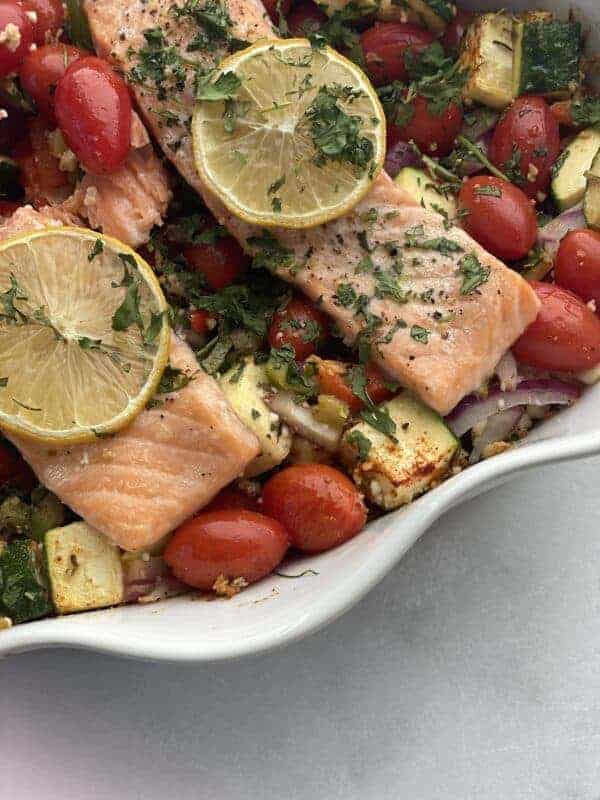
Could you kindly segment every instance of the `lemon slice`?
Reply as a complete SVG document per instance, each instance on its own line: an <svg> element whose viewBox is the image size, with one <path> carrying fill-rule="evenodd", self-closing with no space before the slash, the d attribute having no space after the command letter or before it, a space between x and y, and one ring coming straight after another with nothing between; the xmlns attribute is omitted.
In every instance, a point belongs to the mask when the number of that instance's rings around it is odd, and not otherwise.
<svg viewBox="0 0 600 800"><path fill-rule="evenodd" d="M49 445L65 446L94 439L125 427L144 407L156 389L169 355L169 328L166 302L152 270L134 251L118 241L92 231L75 228L57 228L29 233L0 243L0 428Z"/></svg>
<svg viewBox="0 0 600 800"><path fill-rule="evenodd" d="M306 39L264 40L223 60L216 77L197 92L200 99L193 116L192 129L196 167L201 178L234 214L248 222L268 227L305 228L324 223L343 215L364 196L383 164L385 152L385 117L376 93L365 74L354 64L329 47L314 50Z"/></svg>

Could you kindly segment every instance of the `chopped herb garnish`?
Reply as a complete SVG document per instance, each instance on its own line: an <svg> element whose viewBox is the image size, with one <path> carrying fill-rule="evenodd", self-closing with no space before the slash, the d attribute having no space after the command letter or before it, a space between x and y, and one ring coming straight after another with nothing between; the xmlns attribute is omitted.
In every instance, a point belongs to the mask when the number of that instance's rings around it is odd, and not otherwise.
<svg viewBox="0 0 600 800"><path fill-rule="evenodd" d="M362 462L366 461L369 455L372 445L371 440L358 430L355 430L350 432L346 438L347 442L355 447L357 451L359 461Z"/></svg>
<svg viewBox="0 0 600 800"><path fill-rule="evenodd" d="M463 281L460 291L462 295L467 295L475 291L481 285L487 282L490 273L490 269L482 264L474 253L462 257L458 263L458 274L463 275Z"/></svg>
<svg viewBox="0 0 600 800"><path fill-rule="evenodd" d="M88 261L92 262L94 259L104 251L104 242L101 238L96 239L93 247L88 257Z"/></svg>
<svg viewBox="0 0 600 800"><path fill-rule="evenodd" d="M600 96L590 96L579 101L573 102L570 109L571 117L575 125L584 127L600 125Z"/></svg>
<svg viewBox="0 0 600 800"><path fill-rule="evenodd" d="M411 291L402 289L399 284L397 276L379 269L375 273L375 294L377 298L389 297L397 303L402 304L407 303L411 295Z"/></svg>
<svg viewBox="0 0 600 800"><path fill-rule="evenodd" d="M132 324L137 324L141 331L143 328L143 321L139 306L139 284L133 280L127 287L125 297L120 305L113 314L112 321L112 328L116 331L122 331L127 330Z"/></svg>
<svg viewBox="0 0 600 800"><path fill-rule="evenodd" d="M346 308L356 302L357 296L355 289L350 283L342 283L337 286L334 296L334 302Z"/></svg>
<svg viewBox="0 0 600 800"><path fill-rule="evenodd" d="M474 189L474 194L482 196L490 196L500 198L502 197L502 190L499 186L495 185L476 185Z"/></svg>
<svg viewBox="0 0 600 800"><path fill-rule="evenodd" d="M225 72L220 74L216 81L212 82L213 72L209 73L196 83L195 95L196 100L215 102L227 100L231 100L235 98L241 86L241 82L238 76L232 72Z"/></svg>
<svg viewBox="0 0 600 800"><path fill-rule="evenodd" d="M260 237L254 236L248 238L247 242L251 247L257 251L253 259L253 268L265 268L273 273L279 269L293 269L297 267L293 251L283 246L269 231L265 230Z"/></svg>
<svg viewBox="0 0 600 800"><path fill-rule="evenodd" d="M144 334L144 345L151 345L155 340L161 331L163 323L164 312L156 313L152 312L150 322Z"/></svg>
<svg viewBox="0 0 600 800"><path fill-rule="evenodd" d="M361 410L361 416L364 421L372 427L391 439L394 443L398 441L394 434L396 433L397 427L388 410L385 406L380 406Z"/></svg>
<svg viewBox="0 0 600 800"><path fill-rule="evenodd" d="M427 344L428 342L430 331L418 325L413 325L410 330L410 335L412 339L423 344Z"/></svg>

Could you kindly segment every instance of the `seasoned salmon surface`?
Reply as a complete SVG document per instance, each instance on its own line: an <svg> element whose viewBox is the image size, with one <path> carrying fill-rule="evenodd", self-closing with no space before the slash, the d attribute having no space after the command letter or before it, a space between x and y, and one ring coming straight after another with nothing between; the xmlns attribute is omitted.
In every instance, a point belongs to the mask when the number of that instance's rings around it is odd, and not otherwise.
<svg viewBox="0 0 600 800"><path fill-rule="evenodd" d="M138 105L157 141L187 181L198 190L211 210L249 252L260 255L272 270L301 289L331 315L348 343L366 343L386 373L411 389L440 414L448 413L464 395L478 387L492 372L499 359L537 315L539 303L532 289L522 278L484 250L460 228L421 208L383 172L375 181L369 193L351 213L329 224L302 231L274 229L268 234L233 217L202 185L194 166L189 128L197 66L204 70L216 65L238 40L251 41L274 34L271 24L258 0L228 0L216 34L188 9L198 8L197 4L159 0L84 0L97 50L123 70L132 86ZM207 9L221 8L212 0L207 0Z"/></svg>
<svg viewBox="0 0 600 800"><path fill-rule="evenodd" d="M126 429L111 437L63 450L53 449L7 434L29 463L40 481L76 512L126 550L134 550L150 546L205 504L222 488L243 473L246 466L259 452L258 442L237 417L214 380L199 368L193 353L187 345L172 335L170 365L193 378L184 388L170 394L159 395L157 405L142 412ZM0 229L0 239L45 227L62 225L69 221L61 211L51 207L40 213L30 207L22 207Z"/></svg>

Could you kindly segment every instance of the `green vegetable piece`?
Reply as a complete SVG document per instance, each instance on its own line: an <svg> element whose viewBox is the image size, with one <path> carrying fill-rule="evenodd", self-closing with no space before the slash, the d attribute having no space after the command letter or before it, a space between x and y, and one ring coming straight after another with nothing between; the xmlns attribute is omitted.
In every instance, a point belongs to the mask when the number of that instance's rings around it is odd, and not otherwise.
<svg viewBox="0 0 600 800"><path fill-rule="evenodd" d="M66 0L67 12L66 27L69 38L74 45L89 51L93 52L94 48L87 17L84 11L80 0Z"/></svg>
<svg viewBox="0 0 600 800"><path fill-rule="evenodd" d="M41 498L32 506L30 531L33 539L41 541L45 533L53 528L62 526L65 521L65 508L56 496L50 492L44 492Z"/></svg>
<svg viewBox="0 0 600 800"><path fill-rule="evenodd" d="M44 616L54 611L49 597L42 565L41 547L34 542L24 539L17 539L5 547L0 555L0 611L15 623L23 622Z"/></svg>
<svg viewBox="0 0 600 800"><path fill-rule="evenodd" d="M515 24L513 35L514 53L515 58L513 75L515 95L532 93L548 95L554 97L565 97L572 93L579 83L582 38L581 25L577 22L548 19L544 14L532 20L520 21Z"/></svg>
<svg viewBox="0 0 600 800"><path fill-rule="evenodd" d="M22 536L29 535L31 524L31 508L25 503L16 494L5 498L0 505L0 531L6 534L17 536Z"/></svg>

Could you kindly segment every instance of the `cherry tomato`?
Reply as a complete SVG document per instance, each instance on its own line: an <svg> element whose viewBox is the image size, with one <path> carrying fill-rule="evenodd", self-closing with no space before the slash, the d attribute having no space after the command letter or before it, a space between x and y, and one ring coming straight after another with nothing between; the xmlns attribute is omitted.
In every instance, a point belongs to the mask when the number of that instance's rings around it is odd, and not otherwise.
<svg viewBox="0 0 600 800"><path fill-rule="evenodd" d="M190 324L192 329L197 333L202 335L208 332L210 328L209 322L212 318L210 314L203 310L193 310L190 315Z"/></svg>
<svg viewBox="0 0 600 800"><path fill-rule="evenodd" d="M215 581L221 576L231 580L242 577L248 584L257 581L269 574L282 560L289 546L288 535L280 523L261 514L241 509L202 513L186 522L177 529L164 551L164 559L177 578L188 585L207 591L213 588Z"/></svg>
<svg viewBox="0 0 600 800"><path fill-rule="evenodd" d="M421 52L434 41L433 35L423 28L413 24L397 22L381 22L361 33L361 45L368 73L375 85L380 86L396 80L407 81L409 77L406 65L406 57L409 52L415 55Z"/></svg>
<svg viewBox="0 0 600 800"><path fill-rule="evenodd" d="M28 12L35 13L36 19L32 20L34 28L34 40L37 45L43 45L56 35L65 22L65 13L62 0L22 0L23 8Z"/></svg>
<svg viewBox="0 0 600 800"><path fill-rule="evenodd" d="M35 475L16 450L4 442L0 442L0 489L9 486L22 489L26 491L33 489L37 482Z"/></svg>
<svg viewBox="0 0 600 800"><path fill-rule="evenodd" d="M516 260L524 257L534 245L537 233L537 218L532 204L520 189L503 179L492 176L476 176L464 182L459 194L459 206L461 211L468 212L462 219L464 228L479 243L497 257L504 260Z"/></svg>
<svg viewBox="0 0 600 800"><path fill-rule="evenodd" d="M287 22L290 35L296 37L303 37L320 29L328 18L318 5L310 0L300 0L293 8L287 16Z"/></svg>
<svg viewBox="0 0 600 800"><path fill-rule="evenodd" d="M531 284L542 303L542 307L536 319L525 331L512 349L518 361L540 369L577 373L594 367L600 360L600 320L579 297L557 285L532 281Z"/></svg>
<svg viewBox="0 0 600 800"><path fill-rule="evenodd" d="M129 152L131 139L132 105L128 89L122 78L103 60L93 56L87 56L72 63L57 84L55 95L55 112L58 123L69 146L88 171L94 174L104 174L113 172L119 168Z"/></svg>
<svg viewBox="0 0 600 800"><path fill-rule="evenodd" d="M280 16L286 17L291 7L292 0L263 0L263 4L269 16L274 24L278 26Z"/></svg>
<svg viewBox="0 0 600 800"><path fill-rule="evenodd" d="M562 240L555 261L555 277L556 283L565 288L570 290L587 302L592 300L596 303L597 311L600 312L600 233L587 229L570 231Z"/></svg>
<svg viewBox="0 0 600 800"><path fill-rule="evenodd" d="M271 323L268 334L269 345L277 349L285 345L289 345L294 348L296 360L303 360L315 353L318 345L323 339L324 333L327 328L327 317L304 297L296 295L290 301L285 308L275 314Z"/></svg>
<svg viewBox="0 0 600 800"><path fill-rule="evenodd" d="M16 70L29 51L31 46L34 42L34 27L24 8L16 2L2 1L0 5L0 30L2 38L0 45L0 77L3 77Z"/></svg>
<svg viewBox="0 0 600 800"><path fill-rule="evenodd" d="M534 96L523 96L516 99L501 117L495 128L490 147L489 155L491 160L502 171L517 151L520 153L520 172L524 179L518 185L528 197L535 198L541 193L547 193L551 177L551 169L560 152L560 141L559 126L549 106L543 98Z"/></svg>
<svg viewBox="0 0 600 800"><path fill-rule="evenodd" d="M458 8L456 15L448 25L440 41L445 51L449 55L454 55L458 52L465 32L473 20L475 16L472 12Z"/></svg>
<svg viewBox="0 0 600 800"><path fill-rule="evenodd" d="M235 486L230 485L221 490L211 502L203 509L201 513L217 511L228 511L242 509L257 513L262 510L257 498L250 495Z"/></svg>
<svg viewBox="0 0 600 800"><path fill-rule="evenodd" d="M348 366L339 362L322 360L318 364L317 378L321 394L331 394L347 404L353 413L360 411L364 405L363 401L353 393L349 384L346 379L348 372ZM387 386L386 378L376 364L369 362L365 368L367 381L366 390L373 403L378 404L389 399L395 395Z"/></svg>
<svg viewBox="0 0 600 800"><path fill-rule="evenodd" d="M388 140L392 139L406 141L414 140L422 151L440 157L447 155L451 151L462 124L463 114L461 106L451 102L439 116L429 110L427 98L417 94L411 105L413 112L412 117L408 123L402 126L390 125L389 128L397 128L389 133Z"/></svg>
<svg viewBox="0 0 600 800"><path fill-rule="evenodd" d="M230 236L216 239L215 244L203 243L185 248L183 254L190 266L203 274L209 286L214 290L219 290L233 283L249 267L249 260L236 240Z"/></svg>
<svg viewBox="0 0 600 800"><path fill-rule="evenodd" d="M44 122L39 116L32 119L28 127L28 138L19 143L13 151L13 157L20 166L21 174L21 180L27 200L38 207L48 204L54 204L62 202L71 192L72 187L68 173L59 169L59 160L50 150L48 139L48 130Z"/></svg>
<svg viewBox="0 0 600 800"><path fill-rule="evenodd" d="M67 44L49 44L40 47L27 55L24 60L19 73L22 86L34 100L39 111L51 122L55 123L54 108L54 96L57 82L64 74L69 65L83 56L84 52Z"/></svg>
<svg viewBox="0 0 600 800"><path fill-rule="evenodd" d="M352 482L340 471L324 464L302 464L283 469L268 480L263 489L263 508L265 513L279 521L289 533L292 545L303 552L316 553L328 550L355 536L365 526L366 512L362 497Z"/></svg>

